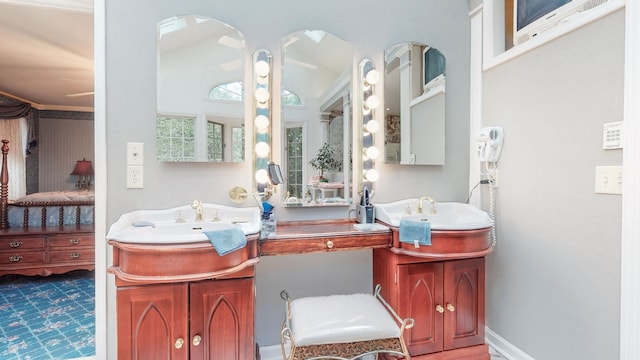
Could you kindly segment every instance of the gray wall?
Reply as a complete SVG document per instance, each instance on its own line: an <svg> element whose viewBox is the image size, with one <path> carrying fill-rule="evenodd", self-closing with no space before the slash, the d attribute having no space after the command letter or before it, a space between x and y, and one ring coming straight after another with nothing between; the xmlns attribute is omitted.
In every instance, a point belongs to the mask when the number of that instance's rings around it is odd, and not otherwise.
<svg viewBox="0 0 640 360"><path fill-rule="evenodd" d="M505 140L499 171L498 208L498 246L488 258L487 275L487 327L537 360L574 359L594 360L619 358L621 196L594 194L595 165L622 165L622 150L602 150L602 127L603 123L623 120L624 10L618 12L503 64L484 73L484 120L487 124L504 126Z"/></svg>
<svg viewBox="0 0 640 360"><path fill-rule="evenodd" d="M373 201L383 202L430 193L438 200L465 200L467 193L468 164L469 74L469 47L470 31L467 1L405 0L375 3L363 0L314 2L293 0L216 2L196 0L176 1L135 1L115 0L106 2L106 29L107 115L106 124L108 181L107 226L115 222L120 214L137 209L165 208L186 204L197 198L207 202L230 205L227 193L235 184L251 189L251 164L199 164L159 163L155 159L156 60L155 24L158 20L175 15L194 14L213 17L226 22L243 32L247 38L248 51L247 60L256 49L265 48L273 52L276 70L280 60L280 38L292 32L305 29L324 29L354 44L356 63L367 56L379 67L383 67L383 51L387 46L404 41L415 41L430 44L447 55L446 166L380 166L382 176ZM261 345L277 344L283 305L277 296L284 286L296 297L317 293L372 291L371 254L368 250L344 253L273 257L264 257L258 267L256 337ZM126 142L143 142L145 146L144 167L144 190L126 190ZM288 210L278 207L276 213L279 219L347 218L347 209L318 209ZM115 290L113 279L108 277L108 310L109 334L115 334ZM108 348L115 349L115 338L110 335Z"/></svg>

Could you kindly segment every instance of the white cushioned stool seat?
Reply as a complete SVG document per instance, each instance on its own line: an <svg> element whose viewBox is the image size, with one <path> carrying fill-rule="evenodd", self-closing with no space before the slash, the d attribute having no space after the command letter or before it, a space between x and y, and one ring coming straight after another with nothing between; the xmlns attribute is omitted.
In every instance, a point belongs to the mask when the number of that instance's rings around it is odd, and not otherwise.
<svg viewBox="0 0 640 360"><path fill-rule="evenodd" d="M395 338L400 336L400 328L382 304L372 294L350 294L300 298L292 301L291 306L291 329L298 346L318 344L344 343L389 338Z"/></svg>
<svg viewBox="0 0 640 360"><path fill-rule="evenodd" d="M409 355L403 340L403 330L413 326L413 319L401 319L384 299L380 295L380 286L378 285L374 294L355 294L308 297L292 300L286 291L281 291L281 296L286 302L286 315L281 334L281 344L283 360L328 359L355 359L367 354L388 353L403 356L408 359Z"/></svg>

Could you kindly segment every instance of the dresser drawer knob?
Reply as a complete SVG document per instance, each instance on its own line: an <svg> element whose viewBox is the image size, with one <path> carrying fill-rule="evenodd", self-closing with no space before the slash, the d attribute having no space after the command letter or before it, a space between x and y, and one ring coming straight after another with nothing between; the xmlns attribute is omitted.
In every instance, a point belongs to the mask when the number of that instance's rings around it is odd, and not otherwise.
<svg viewBox="0 0 640 360"><path fill-rule="evenodd" d="M332 249L334 247L334 243L330 240L329 239L326 243L328 249Z"/></svg>
<svg viewBox="0 0 640 360"><path fill-rule="evenodd" d="M70 258L75 259L80 258L81 256L81 254L77 252L73 252L75 253L70 253Z"/></svg>
<svg viewBox="0 0 640 360"><path fill-rule="evenodd" d="M81 240L76 238L72 239L69 239L70 244L75 245L76 245L80 244Z"/></svg>
<svg viewBox="0 0 640 360"><path fill-rule="evenodd" d="M10 256L9 259L12 262L17 262L21 261L23 257L19 255L12 255L14 256Z"/></svg>
<svg viewBox="0 0 640 360"><path fill-rule="evenodd" d="M11 242L10 241L9 246L12 248L18 248L24 243L21 241L15 240Z"/></svg>

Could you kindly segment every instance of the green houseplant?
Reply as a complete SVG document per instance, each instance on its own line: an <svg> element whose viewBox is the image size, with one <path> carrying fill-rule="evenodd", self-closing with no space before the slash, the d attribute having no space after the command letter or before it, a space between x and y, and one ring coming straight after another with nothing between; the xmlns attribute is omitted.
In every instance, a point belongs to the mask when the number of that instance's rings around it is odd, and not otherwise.
<svg viewBox="0 0 640 360"><path fill-rule="evenodd" d="M318 152L315 158L311 159L309 163L314 169L319 170L320 174L320 181L326 182L329 180L324 177L324 172L328 170L340 169L342 165L341 161L337 160L333 157L334 155L334 151L328 143L324 143Z"/></svg>

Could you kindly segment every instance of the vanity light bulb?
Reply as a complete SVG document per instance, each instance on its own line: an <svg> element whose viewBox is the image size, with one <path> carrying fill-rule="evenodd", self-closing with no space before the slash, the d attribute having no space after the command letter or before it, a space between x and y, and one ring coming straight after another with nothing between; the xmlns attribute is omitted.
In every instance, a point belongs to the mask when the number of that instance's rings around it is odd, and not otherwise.
<svg viewBox="0 0 640 360"><path fill-rule="evenodd" d="M269 118L264 115L259 115L254 119L254 124L258 132L259 133L263 134L268 132L268 128L270 123Z"/></svg>
<svg viewBox="0 0 640 360"><path fill-rule="evenodd" d="M263 60L262 60L255 62L254 69L255 73L260 77L264 78L268 76L270 71L270 67L268 62Z"/></svg>
<svg viewBox="0 0 640 360"><path fill-rule="evenodd" d="M378 107L380 105L380 101L378 97L376 95L372 95L368 97L365 102L366 107L370 109L374 109Z"/></svg>
<svg viewBox="0 0 640 360"><path fill-rule="evenodd" d="M270 97L269 91L266 88L262 87L258 87L255 91L255 97L258 102L258 104L264 103L266 104Z"/></svg>
<svg viewBox="0 0 640 360"><path fill-rule="evenodd" d="M367 84L373 85L377 84L380 79L380 75L378 71L374 69L373 69L366 73L365 80Z"/></svg>
<svg viewBox="0 0 640 360"><path fill-rule="evenodd" d="M380 153L380 152L377 147L373 146L369 146L365 151L365 154L367 158L374 160L377 159Z"/></svg>
<svg viewBox="0 0 640 360"><path fill-rule="evenodd" d="M378 121L376 120L369 120L365 126L366 130L371 133L375 133L379 130L380 126Z"/></svg>
<svg viewBox="0 0 640 360"><path fill-rule="evenodd" d="M256 181L261 184L266 184L269 180L269 178L268 173L266 169L260 169L256 171L255 176Z"/></svg>
<svg viewBox="0 0 640 360"><path fill-rule="evenodd" d="M366 181L375 182L379 179L380 175L378 171L375 169L370 169L366 171L365 175L365 179Z"/></svg>
<svg viewBox="0 0 640 360"><path fill-rule="evenodd" d="M267 85L269 82L269 78L268 76L262 77L258 76L257 78L256 76L256 83L260 85Z"/></svg>
<svg viewBox="0 0 640 360"><path fill-rule="evenodd" d="M255 151L257 156L261 158L265 158L269 155L270 149L269 145L265 142L258 142L255 146Z"/></svg>

